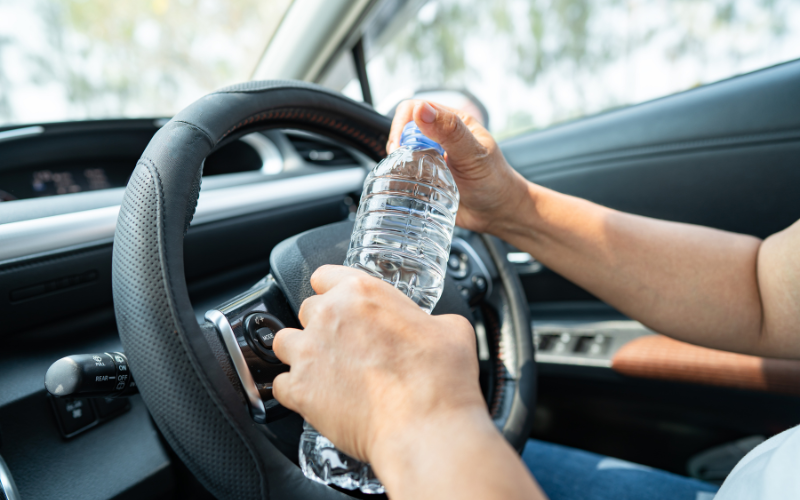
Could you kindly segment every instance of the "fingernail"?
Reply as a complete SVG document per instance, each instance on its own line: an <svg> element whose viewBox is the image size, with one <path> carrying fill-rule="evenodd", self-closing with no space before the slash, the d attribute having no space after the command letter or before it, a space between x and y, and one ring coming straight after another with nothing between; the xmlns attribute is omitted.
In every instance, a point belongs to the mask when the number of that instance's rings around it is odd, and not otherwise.
<svg viewBox="0 0 800 500"><path fill-rule="evenodd" d="M427 103L423 103L420 112L420 117L424 123L433 123L435 120L437 115L437 111L431 106Z"/></svg>
<svg viewBox="0 0 800 500"><path fill-rule="evenodd" d="M388 153L390 153L394 151L397 147L397 145L396 141L392 140L389 144L387 150L388 148Z"/></svg>

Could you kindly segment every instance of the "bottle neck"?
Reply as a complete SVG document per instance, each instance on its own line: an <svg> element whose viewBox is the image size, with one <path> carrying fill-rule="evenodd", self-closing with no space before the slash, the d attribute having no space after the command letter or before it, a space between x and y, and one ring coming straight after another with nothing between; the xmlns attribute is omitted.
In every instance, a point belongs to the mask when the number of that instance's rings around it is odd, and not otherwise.
<svg viewBox="0 0 800 500"><path fill-rule="evenodd" d="M443 151L440 150L441 146L437 144L429 144L422 142L412 141L407 142L401 142L400 146L416 151L421 150L433 150L438 154L443 156Z"/></svg>
<svg viewBox="0 0 800 500"><path fill-rule="evenodd" d="M433 149L443 156L444 154L444 150L442 146L423 134L413 121L406 124L401 135L400 144L401 147L408 147L413 150L420 150Z"/></svg>

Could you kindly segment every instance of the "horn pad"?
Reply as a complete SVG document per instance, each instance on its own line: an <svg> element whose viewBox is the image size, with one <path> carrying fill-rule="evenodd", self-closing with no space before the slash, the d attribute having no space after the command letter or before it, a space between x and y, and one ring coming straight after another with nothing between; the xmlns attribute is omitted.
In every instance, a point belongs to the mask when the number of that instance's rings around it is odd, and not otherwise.
<svg viewBox="0 0 800 500"><path fill-rule="evenodd" d="M274 248L270 256L271 273L284 292L289 303L296 314L305 299L315 294L310 284L310 277L319 266L330 264L341 265L345 260L354 223L350 221L343 221L307 231L283 241ZM442 295L432 314L458 314L464 316L474 325L474 318L466 301L451 278L446 277Z"/></svg>

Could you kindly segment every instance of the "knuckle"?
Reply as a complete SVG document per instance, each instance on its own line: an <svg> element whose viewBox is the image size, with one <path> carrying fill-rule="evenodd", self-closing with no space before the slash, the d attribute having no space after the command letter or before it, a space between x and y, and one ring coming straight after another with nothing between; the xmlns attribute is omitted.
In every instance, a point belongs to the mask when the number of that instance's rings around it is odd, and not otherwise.
<svg viewBox="0 0 800 500"><path fill-rule="evenodd" d="M312 274L310 278L310 282L312 286L322 278L326 274L330 271L333 266L326 264L316 269Z"/></svg>
<svg viewBox="0 0 800 500"><path fill-rule="evenodd" d="M450 340L455 344L459 346L472 347L475 345L475 338L474 329L468 319L463 316L454 314L447 316L449 331L453 332L453 335L449 336Z"/></svg>
<svg viewBox="0 0 800 500"><path fill-rule="evenodd" d="M469 320L465 317L457 314L447 315L447 319L451 322L454 329L460 333L464 333L467 332L471 333L473 329L471 324Z"/></svg>
<svg viewBox="0 0 800 500"><path fill-rule="evenodd" d="M357 294L362 295L370 293L373 289L375 279L363 273L359 273L358 275L353 275L347 279L347 285Z"/></svg>
<svg viewBox="0 0 800 500"><path fill-rule="evenodd" d="M308 341L306 336L303 336L300 341L297 342L296 349L297 357L304 362L308 362L309 360L313 360L317 354L317 344L314 342Z"/></svg>
<svg viewBox="0 0 800 500"><path fill-rule="evenodd" d="M282 350L283 348L283 342L284 334L281 333L285 331L283 330L279 330L281 331L276 332L275 336L273 340L273 350L277 352Z"/></svg>
<svg viewBox="0 0 800 500"><path fill-rule="evenodd" d="M459 133L459 126L461 123L461 121L455 113L447 112L443 114L443 127L444 131L448 134L454 134Z"/></svg>

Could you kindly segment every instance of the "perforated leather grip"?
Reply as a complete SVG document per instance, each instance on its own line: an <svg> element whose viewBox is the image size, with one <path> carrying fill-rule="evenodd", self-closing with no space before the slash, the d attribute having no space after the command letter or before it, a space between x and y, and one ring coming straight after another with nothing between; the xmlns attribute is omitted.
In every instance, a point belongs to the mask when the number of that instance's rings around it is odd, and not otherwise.
<svg viewBox="0 0 800 500"><path fill-rule="evenodd" d="M118 330L142 395L153 418L174 450L208 490L220 499L283 498L346 498L339 492L304 479L302 472L270 443L268 429L253 422L239 394L221 368L209 343L217 341L214 335L206 336L197 322L187 294L183 260L183 237L196 207L203 159L224 141L259 128L289 127L320 133L353 146L376 160L382 157L391 121L366 106L317 86L298 82L271 81L241 84L207 95L182 111L156 133L137 164L126 191L116 227L113 260L113 290Z"/></svg>

